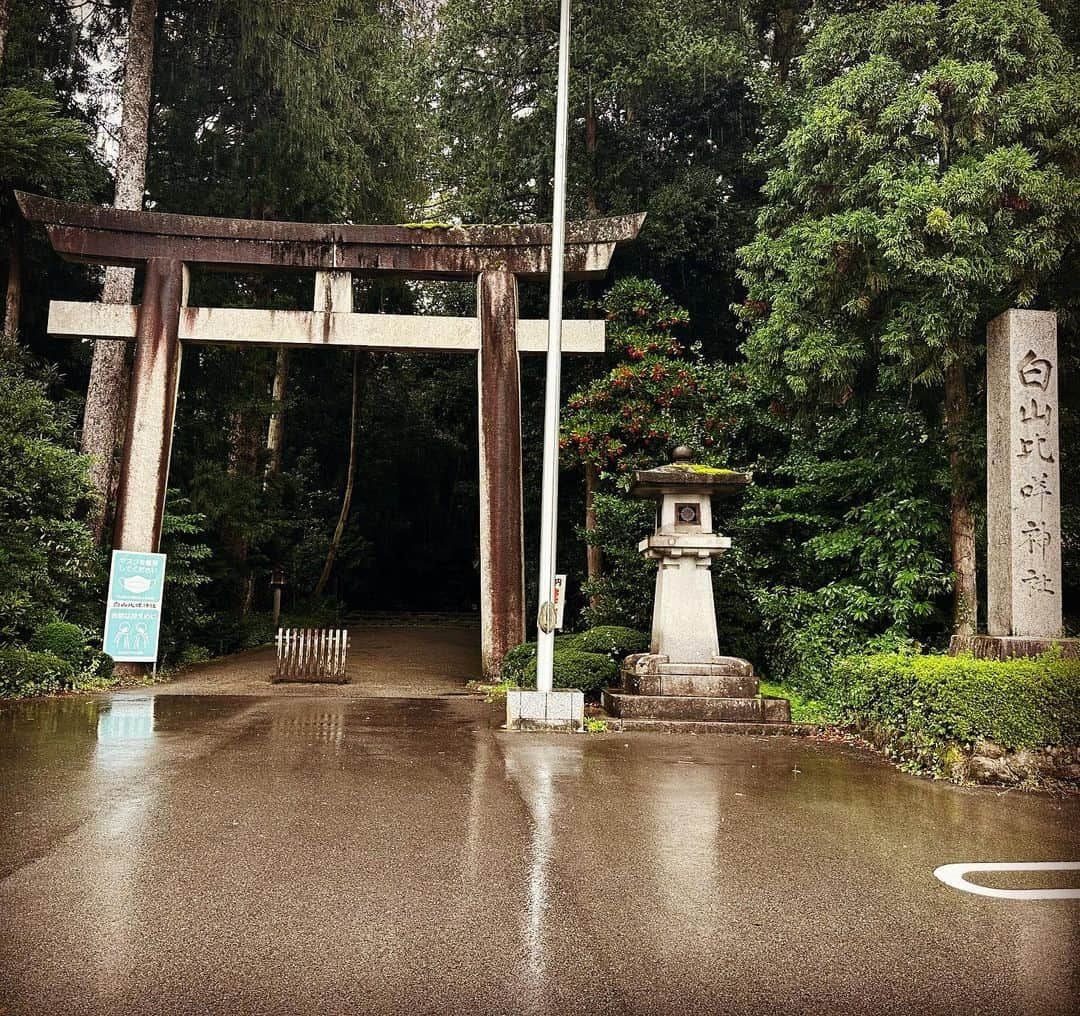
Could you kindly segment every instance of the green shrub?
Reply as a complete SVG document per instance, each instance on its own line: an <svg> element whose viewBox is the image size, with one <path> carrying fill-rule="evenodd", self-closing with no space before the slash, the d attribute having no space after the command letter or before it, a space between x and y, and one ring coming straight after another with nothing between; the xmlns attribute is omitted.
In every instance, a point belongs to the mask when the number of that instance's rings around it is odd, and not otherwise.
<svg viewBox="0 0 1080 1016"><path fill-rule="evenodd" d="M845 657L834 662L829 698L843 722L874 729L910 761L938 769L946 751L954 745L969 745L978 739L988 739L1010 750L1043 745L1075 745L1080 743L1080 662L1049 655L1036 659L1001 661L977 660L966 654L956 657L899 653Z"/></svg>
<svg viewBox="0 0 1080 1016"><path fill-rule="evenodd" d="M649 646L649 637L641 632L631 628L612 625L605 625L589 629L580 636L580 647L584 652L605 654L617 662L629 655L646 651Z"/></svg>
<svg viewBox="0 0 1080 1016"><path fill-rule="evenodd" d="M20 647L0 647L0 697L16 698L57 693L71 686L75 680L75 671L70 663L51 653L34 651Z"/></svg>
<svg viewBox="0 0 1080 1016"><path fill-rule="evenodd" d="M68 622L56 621L37 627L30 640L29 648L35 652L50 653L71 664L76 671L82 668L88 654L88 635L80 626Z"/></svg>
<svg viewBox="0 0 1080 1016"><path fill-rule="evenodd" d="M617 666L607 655L582 651L577 648L556 647L553 658L553 682L555 687L579 689L588 695L614 684L617 674ZM525 667L522 685L532 687L536 686L537 663L535 657Z"/></svg>
<svg viewBox="0 0 1080 1016"><path fill-rule="evenodd" d="M594 626L622 624L645 628L651 624L656 566L636 549L638 541L655 530L655 506L647 502L597 491L592 499L597 524L594 531L578 530L578 535L590 546L601 547L605 568L600 576L582 587L583 595L594 599L595 604L585 608L582 614L585 623Z"/></svg>
<svg viewBox="0 0 1080 1016"><path fill-rule="evenodd" d="M512 686L519 686L524 678L525 669L530 661L535 661L537 649L536 643L525 642L513 647L507 652L502 661L500 669L500 679Z"/></svg>
<svg viewBox="0 0 1080 1016"><path fill-rule="evenodd" d="M508 683L511 687L524 685L529 679L525 673L530 661L533 665L531 680L535 683L535 662L538 645L534 642L524 642L510 649L504 657L500 669L500 681ZM582 634L556 635L554 641L555 651L581 648Z"/></svg>
<svg viewBox="0 0 1080 1016"><path fill-rule="evenodd" d="M105 687L112 683L115 662L111 656L104 652L90 647L87 651L88 660L83 669L77 676L77 684L79 688L94 687Z"/></svg>
<svg viewBox="0 0 1080 1016"><path fill-rule="evenodd" d="M62 614L71 615L81 610L97 614L102 562L84 517L95 496L88 479L89 458L71 452L74 421L69 406L59 407L48 395L58 380L55 371L29 370L12 344L0 344L0 639L21 644L40 626Z"/></svg>

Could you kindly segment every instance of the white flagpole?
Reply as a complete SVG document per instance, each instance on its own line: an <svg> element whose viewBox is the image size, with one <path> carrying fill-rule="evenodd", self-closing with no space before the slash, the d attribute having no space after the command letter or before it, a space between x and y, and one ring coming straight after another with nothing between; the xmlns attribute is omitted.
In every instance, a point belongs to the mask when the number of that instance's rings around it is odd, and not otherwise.
<svg viewBox="0 0 1080 1016"><path fill-rule="evenodd" d="M554 198L552 214L552 245L551 250L542 485L542 508L539 565L537 690L550 693L553 686L553 647L555 616L553 600L556 568L555 557L557 530L559 426L565 225L570 29L570 0L561 0L554 175Z"/></svg>

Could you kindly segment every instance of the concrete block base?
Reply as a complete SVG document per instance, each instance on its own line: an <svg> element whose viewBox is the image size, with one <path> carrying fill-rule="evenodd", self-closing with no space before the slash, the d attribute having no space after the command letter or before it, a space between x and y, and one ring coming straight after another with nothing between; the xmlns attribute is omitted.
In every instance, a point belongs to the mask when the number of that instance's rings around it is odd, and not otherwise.
<svg viewBox="0 0 1080 1016"><path fill-rule="evenodd" d="M1002 660L1036 657L1057 648L1065 658L1080 659L1080 639L1072 638L1047 638L1035 637L978 635L969 637L961 636L953 636L950 641L949 655L955 656L961 653L970 652L976 659Z"/></svg>
<svg viewBox="0 0 1080 1016"><path fill-rule="evenodd" d="M547 729L577 731L582 729L584 722L584 693L575 689L558 689L548 692L523 689L511 689L507 692L506 707L506 729L529 730L542 730Z"/></svg>

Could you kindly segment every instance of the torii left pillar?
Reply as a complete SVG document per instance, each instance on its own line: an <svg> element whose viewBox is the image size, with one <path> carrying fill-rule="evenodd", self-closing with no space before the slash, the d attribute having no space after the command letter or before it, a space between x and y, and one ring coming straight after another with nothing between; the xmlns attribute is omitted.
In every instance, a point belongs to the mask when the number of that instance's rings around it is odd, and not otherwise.
<svg viewBox="0 0 1080 1016"><path fill-rule="evenodd" d="M181 308L186 304L189 278L186 266L179 259L153 258L147 260L143 296L139 309L126 436L118 486L114 546L120 550L152 552L158 551L166 496L181 360L179 329Z"/></svg>
<svg viewBox="0 0 1080 1016"><path fill-rule="evenodd" d="M507 651L525 639L522 453L520 385L520 363L517 338L518 305L516 276L503 268L480 272L477 289L480 347L478 360L481 625L482 666L485 675L495 675Z"/></svg>

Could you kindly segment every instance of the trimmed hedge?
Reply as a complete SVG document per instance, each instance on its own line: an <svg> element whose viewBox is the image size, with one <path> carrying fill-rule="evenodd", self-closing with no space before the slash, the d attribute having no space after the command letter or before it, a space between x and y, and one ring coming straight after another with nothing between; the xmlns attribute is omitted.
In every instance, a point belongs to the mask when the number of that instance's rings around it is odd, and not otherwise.
<svg viewBox="0 0 1080 1016"><path fill-rule="evenodd" d="M581 635L580 648L585 652L606 654L617 662L629 655L646 651L649 646L649 637L633 628L611 625L605 625L589 629Z"/></svg>
<svg viewBox="0 0 1080 1016"><path fill-rule="evenodd" d="M553 655L553 683L556 688L574 688L590 694L613 684L617 675L617 666L607 655L587 652L574 648L557 647ZM537 663L535 656L525 665L522 684L531 687L536 686Z"/></svg>
<svg viewBox="0 0 1080 1016"><path fill-rule="evenodd" d="M983 738L1011 750L1043 746L1080 744L1080 661L1051 656L1004 661L977 660L969 656L923 656L903 653L845 657L834 662L829 699L842 721L876 732L897 745L901 752L919 763L943 762L945 753L957 745L968 746Z"/></svg>
<svg viewBox="0 0 1080 1016"><path fill-rule="evenodd" d="M34 651L20 647L0 647L0 697L15 698L54 694L72 686L75 680L75 670L69 662L51 653Z"/></svg>

